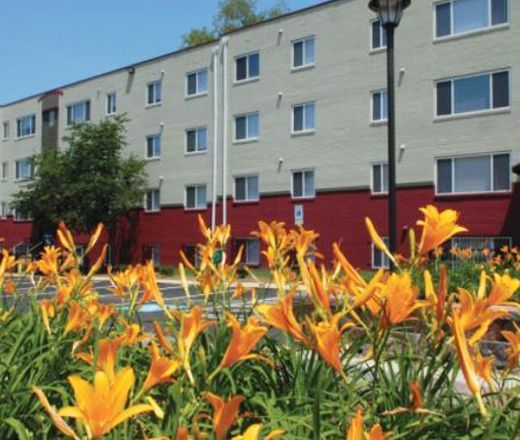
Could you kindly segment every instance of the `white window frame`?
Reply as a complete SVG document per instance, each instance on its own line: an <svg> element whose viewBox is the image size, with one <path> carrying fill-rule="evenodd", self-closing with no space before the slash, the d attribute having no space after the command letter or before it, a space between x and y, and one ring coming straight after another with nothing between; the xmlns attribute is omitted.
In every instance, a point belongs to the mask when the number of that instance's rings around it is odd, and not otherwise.
<svg viewBox="0 0 520 440"><path fill-rule="evenodd" d="M28 138L35 136L36 132L36 115L37 114L33 113L31 114L25 115L16 119L17 125L16 130L17 128L16 139L19 139L17 140ZM31 132L28 134L24 134L18 135L18 125L24 123L22 122L27 120L30 120L30 124Z"/></svg>
<svg viewBox="0 0 520 440"><path fill-rule="evenodd" d="M385 31L384 27L381 25L380 20L376 18L370 21L369 32L369 39L370 51L372 52L376 52L385 51L387 48L387 44L383 44L383 34ZM373 24L375 23L378 22L380 27L381 32L380 35L380 46L376 47L373 46Z"/></svg>
<svg viewBox="0 0 520 440"><path fill-rule="evenodd" d="M160 212L161 208L161 192L160 188L152 188L148 190L147 191L145 195L144 206L144 212L147 213L153 213ZM154 201L153 193L158 192L159 196L158 195L157 206L155 206ZM150 194L152 197L151 209L148 209L148 198Z"/></svg>
<svg viewBox="0 0 520 440"><path fill-rule="evenodd" d="M3 132L2 133L2 140L8 140L10 137L10 121L3 121L2 128Z"/></svg>
<svg viewBox="0 0 520 440"><path fill-rule="evenodd" d="M13 210L13 220L16 222L25 222L32 221L32 218L30 214L26 216L23 216L19 211L15 210Z"/></svg>
<svg viewBox="0 0 520 440"><path fill-rule="evenodd" d="M382 124L388 122L388 93L386 89L378 89L380 90L375 90L371 92L370 97L370 122L373 124ZM385 118L383 117L379 119L374 119L374 98L376 94L380 94L382 97L384 93L386 96L387 107L386 111L387 117ZM384 101L385 100L381 99L380 110L381 115L385 114L384 113Z"/></svg>
<svg viewBox="0 0 520 440"><path fill-rule="evenodd" d="M146 83L145 102L145 107L149 108L158 106L162 104L163 100L162 79L160 79L156 80L150 81ZM152 84L153 86L153 100L150 104L149 99L149 88ZM160 100L157 100L157 90L156 88L158 84L160 88Z"/></svg>
<svg viewBox="0 0 520 440"><path fill-rule="evenodd" d="M390 265L390 261L388 256L378 248L376 247L374 243L371 243L371 265L372 269L389 269ZM375 258L376 252L380 252L381 254L382 259L382 263L379 267L375 263ZM380 237L387 246L389 246L389 237L385 236Z"/></svg>
<svg viewBox="0 0 520 440"><path fill-rule="evenodd" d="M106 115L109 116L113 115L117 113L117 93L114 91L106 94Z"/></svg>
<svg viewBox="0 0 520 440"><path fill-rule="evenodd" d="M388 162L375 162L371 164L370 182L371 194L374 195L387 195L388 193L388 181L387 181L385 186L383 167L387 166L387 176L388 174ZM380 175L383 189L386 185L386 190L380 191L375 191L374 184L374 169L376 166L380 166L380 170L381 176Z"/></svg>
<svg viewBox="0 0 520 440"><path fill-rule="evenodd" d="M308 134L312 134L316 132L316 101L309 101L302 103L294 104L291 109L291 134L294 135ZM303 107L303 129L297 131L294 129L295 115L295 111L297 107ZM305 108L310 105L314 106L314 128L306 128L306 117Z"/></svg>
<svg viewBox="0 0 520 440"><path fill-rule="evenodd" d="M316 176L315 169L308 168L305 169L292 170L291 175L291 198L295 200L315 199L317 191L316 190ZM300 196L295 196L294 185L294 175L297 173L303 173L302 180L303 187L303 191L304 195ZM313 173L314 190L312 195L305 195L306 191L305 190L305 174L311 172Z"/></svg>
<svg viewBox="0 0 520 440"><path fill-rule="evenodd" d="M434 96L434 119L439 120L454 118L459 118L468 116L501 112L508 111L511 109L512 95L512 77L510 68L503 68L501 69L493 70L450 77L434 81L434 86L433 90ZM454 84L457 80L473 78L486 75L490 77L489 85L490 108L481 110L455 113L455 95ZM505 107L492 107L494 99L493 90L493 75L499 73L503 73L508 71L508 89L509 105ZM449 80L451 84L451 114L439 115L438 112L438 105L437 86L439 83L448 82Z"/></svg>
<svg viewBox="0 0 520 440"><path fill-rule="evenodd" d="M15 161L15 182L16 180L17 182L26 181L32 179L34 176L34 165L31 160L30 158L22 158ZM16 172L18 170L19 166L18 164L22 162L28 162L30 166L31 174L29 177L21 177L17 176L17 174L21 174Z"/></svg>
<svg viewBox="0 0 520 440"><path fill-rule="evenodd" d="M441 197L459 196L479 194L506 194L512 192L512 172L509 168L509 189L495 191L493 187L490 191L459 192L455 191L455 159L463 158L482 157L490 157L490 180L492 187L494 184L494 169L493 156L498 155L503 155L508 154L510 157L510 164L512 156L511 151L500 151L502 152L480 153L475 153L459 155L445 156L435 157L434 162L434 177L435 195ZM452 191L439 193L438 190L438 160L451 160L451 185Z"/></svg>
<svg viewBox="0 0 520 440"><path fill-rule="evenodd" d="M260 179L259 174L246 174L244 175L238 175L234 176L233 183L233 198L235 203L243 203L258 202L260 199ZM256 198L250 198L248 188L248 179L257 177L258 189L258 194ZM236 193L237 183L237 179L244 178L245 180L245 199L237 199Z"/></svg>
<svg viewBox="0 0 520 440"><path fill-rule="evenodd" d="M10 213L9 210L9 203L6 201L1 201L0 204L0 219L2 220L6 220L8 217Z"/></svg>
<svg viewBox="0 0 520 440"><path fill-rule="evenodd" d="M88 122L91 120L91 115L92 107L90 99L86 99L71 103L66 106L66 116L65 114L67 124L66 125L70 127L71 125L76 124L80 124ZM74 114L74 108L80 105L84 106L85 119L81 121L75 121ZM68 117L69 113L70 108L71 117L70 122ZM88 112L87 109L87 103L88 105Z"/></svg>
<svg viewBox="0 0 520 440"><path fill-rule="evenodd" d="M488 0L487 20L488 22L487 26L473 29L464 32L454 33L454 8L453 4L455 0L440 0L433 3L433 37L434 41L443 41L481 33L509 27L511 19L511 3L509 0L506 2L507 6L507 22L494 25L491 23L492 19L492 0ZM442 4L450 4L450 34L443 36L437 36L437 6Z"/></svg>
<svg viewBox="0 0 520 440"><path fill-rule="evenodd" d="M184 193L184 207L186 211L198 211L205 210L207 209L208 199L207 184L190 184L185 186ZM193 207L188 207L187 204L187 193L189 188L195 188L195 206ZM204 205L200 205L200 201L198 199L198 188L200 188L201 187L205 187L206 197L206 202Z"/></svg>
<svg viewBox="0 0 520 440"><path fill-rule="evenodd" d="M260 139L260 112L258 111L251 112L240 114L234 116L233 133L233 143L243 143L257 141ZM236 131L237 119L245 116L246 120L246 137L241 139L236 139ZM258 135L255 137L249 137L249 118L256 115L258 119Z"/></svg>
<svg viewBox="0 0 520 440"><path fill-rule="evenodd" d="M260 55L260 51L256 50L258 51L253 51L236 56L234 60L234 81L236 84L240 84L260 79L261 64ZM238 60L246 57L246 77L243 79L237 79L237 64ZM258 75L254 76L250 76L250 57L253 55L258 55L258 59L259 69Z"/></svg>
<svg viewBox="0 0 520 440"><path fill-rule="evenodd" d="M296 71L313 67L316 65L316 35L309 35L309 36L301 38L291 41L291 70ZM314 40L314 60L310 63L305 63L306 54L305 43L309 40ZM299 66L295 66L295 56L294 58L295 50L295 44L299 43L303 43L303 64Z"/></svg>
<svg viewBox="0 0 520 440"><path fill-rule="evenodd" d="M162 148L162 135L161 133L157 133L155 134L147 135L145 138L145 159L149 161L158 160L161 158ZM158 138L159 140L159 153L160 154L156 155L156 145L154 140L154 155L152 156L148 156L148 143L149 139L156 139Z"/></svg>
<svg viewBox="0 0 520 440"><path fill-rule="evenodd" d="M260 241L258 238L248 237L236 237L235 243L242 247L243 244L242 262L244 265L255 267L260 265L261 258ZM247 249L248 243L251 243L255 241L258 245L258 252L256 261L249 261L248 256ZM240 248L238 247L237 251Z"/></svg>
<svg viewBox="0 0 520 440"><path fill-rule="evenodd" d="M209 74L207 68L202 68L187 73L185 77L185 97L186 99L204 96L208 95L209 83ZM196 92L191 94L189 92L189 78L192 74L196 76ZM200 85L199 82L199 74L204 73L206 74L206 90L202 91L199 90Z"/></svg>
<svg viewBox="0 0 520 440"><path fill-rule="evenodd" d="M203 154L207 153L208 149L208 131L206 126L202 126L198 127L190 128L185 130L185 155L196 155ZM193 131L195 132L195 151L188 151L188 133ZM206 130L206 144L203 150L199 148L199 130Z"/></svg>

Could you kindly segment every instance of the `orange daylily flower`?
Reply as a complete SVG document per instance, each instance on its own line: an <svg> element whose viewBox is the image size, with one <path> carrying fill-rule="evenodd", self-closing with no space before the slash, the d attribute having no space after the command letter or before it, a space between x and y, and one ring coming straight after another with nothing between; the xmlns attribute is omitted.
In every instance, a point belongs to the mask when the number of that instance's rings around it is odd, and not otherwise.
<svg viewBox="0 0 520 440"><path fill-rule="evenodd" d="M312 260L305 262L302 256L298 256L298 261L300 269L300 273L302 280L305 285L307 290L310 294L312 300L315 306L327 313L330 312L330 297L333 292L330 285L329 278L324 266L321 266L321 274Z"/></svg>
<svg viewBox="0 0 520 440"><path fill-rule="evenodd" d="M229 327L232 328L232 336L228 347L220 364L220 368L224 368L229 367L238 362L251 359L261 359L266 360L266 358L257 354L249 354L262 337L267 333L268 328L258 325L259 321L253 317L249 317L247 324L242 327L236 317L230 313L226 312Z"/></svg>
<svg viewBox="0 0 520 440"><path fill-rule="evenodd" d="M419 210L424 214L425 218L417 222L418 225L423 227L421 238L419 245L419 255L424 256L437 248L453 236L462 232L467 232L467 229L457 224L459 213L453 210L449 209L439 212L437 208L431 204Z"/></svg>
<svg viewBox="0 0 520 440"><path fill-rule="evenodd" d="M299 226L298 230L292 230L289 234L291 241L292 246L296 252L297 256L301 258L304 258L309 255L309 251L313 245L320 235L312 230L307 230L301 226ZM316 252L313 253L316 255Z"/></svg>
<svg viewBox="0 0 520 440"><path fill-rule="evenodd" d="M427 302L418 300L418 289L412 283L411 273L405 272L398 274L391 274L385 283L382 294L384 301L382 320L382 326L385 327L398 324L410 319L410 315L418 309L425 306Z"/></svg>
<svg viewBox="0 0 520 440"><path fill-rule="evenodd" d="M364 432L363 414L361 410L358 410L355 417L353 418L350 426L346 436L346 440L388 440L388 437L384 434L380 425L378 424L374 425L369 432Z"/></svg>
<svg viewBox="0 0 520 440"><path fill-rule="evenodd" d="M67 334L72 331L76 331L89 326L91 322L91 316L86 309L85 311L80 304L72 300L69 305L68 314L68 320L66 325L64 329L64 334Z"/></svg>
<svg viewBox="0 0 520 440"><path fill-rule="evenodd" d="M78 376L70 376L69 381L74 391L76 406L62 407L57 413L42 399L43 393L35 391L53 421L60 431L72 438L80 438L71 430L67 430L60 421L64 417L74 417L80 425L84 427L89 438L99 438L106 434L121 423L130 418L145 412L150 412L154 410L153 406L148 404L135 405L125 409L129 393L134 384L135 378L132 368L125 368L117 373L113 381L102 371L96 372L93 385Z"/></svg>
<svg viewBox="0 0 520 440"><path fill-rule="evenodd" d="M156 335L158 341L163 350L170 354L174 354L175 351L166 337L162 328L162 327L159 322L155 321L152 324L152 326Z"/></svg>
<svg viewBox="0 0 520 440"><path fill-rule="evenodd" d="M391 253L381 237L378 233L369 217L365 217L365 222L367 229L374 245L382 252L387 255L390 260L395 264L398 264L393 254Z"/></svg>
<svg viewBox="0 0 520 440"><path fill-rule="evenodd" d="M142 341L148 338L147 337L146 334L141 334L141 328L139 324L125 324L125 331L119 335L116 339L123 346L127 345L131 345Z"/></svg>
<svg viewBox="0 0 520 440"><path fill-rule="evenodd" d="M58 275L60 269L60 265L59 261L61 254L61 249L57 248L53 246L45 246L42 254L40 259L35 262L37 268L43 275L52 279Z"/></svg>
<svg viewBox="0 0 520 440"><path fill-rule="evenodd" d="M151 340L150 346L152 357L150 368L147 376L143 385L143 390L146 391L158 384L172 381L171 376L176 373L180 366L179 361L167 358L160 355L159 350L155 343Z"/></svg>
<svg viewBox="0 0 520 440"><path fill-rule="evenodd" d="M75 254L76 250L76 247L73 235L72 234L63 221L59 225L57 232L57 235L61 245L64 248L72 254Z"/></svg>
<svg viewBox="0 0 520 440"><path fill-rule="evenodd" d="M510 368L513 368L517 366L519 362L520 358L520 327L515 322L514 326L515 328L515 332L507 331L502 331L502 335L506 338L509 343L509 359L508 359Z"/></svg>
<svg viewBox="0 0 520 440"><path fill-rule="evenodd" d="M236 436L231 439L233 440L259 440L259 436L262 428L262 424L254 424L249 426L245 432L241 435ZM283 436L286 431L279 429L273 431L264 438L264 440L275 440Z"/></svg>
<svg viewBox="0 0 520 440"><path fill-rule="evenodd" d="M467 385L469 389L476 398L482 415L486 416L487 412L481 397L480 390L480 384L479 384L473 360L470 355L466 338L459 315L458 310L453 313L452 327L454 335L454 341L460 365Z"/></svg>
<svg viewBox="0 0 520 440"><path fill-rule="evenodd" d="M422 396L419 382L415 380L411 382L409 386L410 390L410 401L408 407L399 407L393 410L384 411L382 414L385 415L395 415L405 413L413 413L422 415L426 415L439 414L432 411L425 409Z"/></svg>
<svg viewBox="0 0 520 440"><path fill-rule="evenodd" d="M338 329L339 322L343 316L342 312L334 315L327 321L323 321L316 325L307 318L308 320L309 327L315 338L315 348L324 360L328 364L338 372L342 374L343 368L340 357L341 343L341 336L346 329L354 326L353 322L348 322Z"/></svg>
<svg viewBox="0 0 520 440"><path fill-rule="evenodd" d="M2 249L2 257L0 263L0 287L2 286L6 273L8 272L15 267L18 263L14 256L9 255L9 253L6 249Z"/></svg>
<svg viewBox="0 0 520 440"><path fill-rule="evenodd" d="M235 422L238 416L240 404L246 399L242 396L235 396L225 400L218 396L209 392L204 395L213 408L213 415L212 419L215 433L215 440L223 440L231 427Z"/></svg>
<svg viewBox="0 0 520 440"><path fill-rule="evenodd" d="M263 321L272 326L288 333L296 340L301 342L307 345L307 338L301 326L297 321L293 311L293 300L296 292L293 290L280 299L278 303L272 305L262 304L257 307L258 312L263 315Z"/></svg>
<svg viewBox="0 0 520 440"><path fill-rule="evenodd" d="M46 329L47 329L48 333L51 334L50 321L55 316L56 312L56 310L54 305L49 299L45 299L40 301L40 307L42 316L42 320Z"/></svg>
<svg viewBox="0 0 520 440"><path fill-rule="evenodd" d="M495 360L493 356L484 357L478 352L475 359L475 369L478 376L482 378L488 385L492 390L493 386L493 368Z"/></svg>
<svg viewBox="0 0 520 440"><path fill-rule="evenodd" d="M92 250L99 239L104 227L102 223L99 223L96 228L94 232L91 236L85 252L86 254L90 252Z"/></svg>
<svg viewBox="0 0 520 440"><path fill-rule="evenodd" d="M438 292L435 291L432 278L430 273L427 269L424 273L425 289L425 295L428 306L431 310L434 317L434 331L439 331L440 330L445 319L445 313L448 284L446 267L444 264L441 268L440 277L438 287Z"/></svg>
<svg viewBox="0 0 520 440"><path fill-rule="evenodd" d="M520 307L518 302L509 301L518 290L520 287L520 279L513 278L508 274L500 275L495 272L492 282L491 292L488 297L488 302L489 306L503 306Z"/></svg>
<svg viewBox="0 0 520 440"><path fill-rule="evenodd" d="M140 274L141 270L141 265L133 266L127 268L123 271L115 273L109 271L108 275L112 286L112 291L116 296L120 297L124 297L128 291L133 290L139 287Z"/></svg>

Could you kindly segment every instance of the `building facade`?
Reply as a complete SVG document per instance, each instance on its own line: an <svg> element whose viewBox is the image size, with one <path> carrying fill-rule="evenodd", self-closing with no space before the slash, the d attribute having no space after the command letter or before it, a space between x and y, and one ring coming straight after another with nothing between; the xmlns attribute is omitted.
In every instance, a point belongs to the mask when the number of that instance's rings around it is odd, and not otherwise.
<svg viewBox="0 0 520 440"><path fill-rule="evenodd" d="M120 239L132 261L153 258L161 265L177 264L180 249L194 255L194 246L200 239L196 218L200 213L210 223L231 223L234 247L246 245L246 263L260 265L259 243L249 236L259 220L280 220L291 226L300 224L321 234L317 247L328 258L332 243L337 241L358 267L376 267L387 263L372 246L362 220L369 215L382 233L386 232L387 190L386 52L384 34L365 0L333 0L227 34L218 41L151 59L0 107L2 125L0 202L1 206L0 232L9 248L30 241L32 221L10 211L9 204L12 194L35 172L28 158L46 148L65 148L63 139L72 123L95 122L124 112L127 116L127 153L146 158L150 189L142 208L136 209L132 221L121 225ZM413 226L420 206L432 203L442 208L454 208L462 212L461 222L471 231L455 245L478 247L520 243L520 183L512 167L520 161L520 57L514 47L520 40L520 2L509 0L420 0L407 9L396 36L398 157L397 172L399 220L403 250L407 230Z"/></svg>

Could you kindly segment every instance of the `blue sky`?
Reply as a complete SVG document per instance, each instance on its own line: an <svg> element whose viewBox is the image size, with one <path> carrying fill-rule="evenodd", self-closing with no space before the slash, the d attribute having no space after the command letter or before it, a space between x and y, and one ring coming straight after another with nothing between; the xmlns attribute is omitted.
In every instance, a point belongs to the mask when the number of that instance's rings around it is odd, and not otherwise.
<svg viewBox="0 0 520 440"><path fill-rule="evenodd" d="M2 64L0 68L0 103L4 103L53 88L76 80L175 50L181 44L181 36L194 27L209 26L217 9L218 0L1 0L2 10L0 17L0 40L2 44ZM319 3L324 0L286 0L287 5L293 10ZM259 7L264 8L273 4L273 0L258 0Z"/></svg>

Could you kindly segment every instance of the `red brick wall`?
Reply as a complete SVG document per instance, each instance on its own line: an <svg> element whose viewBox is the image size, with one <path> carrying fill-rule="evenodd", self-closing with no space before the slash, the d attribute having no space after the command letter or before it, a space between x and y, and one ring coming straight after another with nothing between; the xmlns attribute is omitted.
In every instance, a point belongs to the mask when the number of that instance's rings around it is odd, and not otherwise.
<svg viewBox="0 0 520 440"><path fill-rule="evenodd" d="M322 193L312 200L292 201L289 195L265 196L258 203L238 204L228 201L228 221L231 225L233 237L245 237L255 228L259 219L284 221L290 228L294 223L294 206L301 203L304 207L304 221L306 229L313 229L321 234L318 244L320 250L329 260L333 241L340 242L343 249L355 265L365 268L371 265L371 253L370 240L364 225L364 217L369 216L381 234L386 235L386 219L387 197L372 196L368 190ZM514 194L446 197L435 197L433 187L399 189L398 194L399 222L403 240L406 236L406 228L412 227L420 216L419 207L432 203L442 209L452 208L461 212L460 223L469 229L470 235L511 236L516 244L520 244L520 185L516 184ZM179 262L178 253L187 244L194 244L200 241L197 219L198 211L186 211L180 208L164 208L158 213L135 212L127 219L121 221L117 237L120 250L118 261L142 261L143 245L159 244L161 248L161 264L175 264ZM7 247L30 237L31 223L18 223L11 220L0 221L0 236L6 237ZM201 213L209 224L211 213L209 208ZM407 244L403 242L401 248L402 253L407 253ZM219 206L218 219L222 213Z"/></svg>

